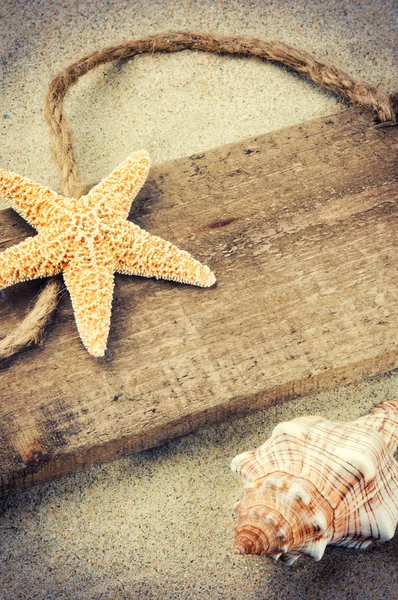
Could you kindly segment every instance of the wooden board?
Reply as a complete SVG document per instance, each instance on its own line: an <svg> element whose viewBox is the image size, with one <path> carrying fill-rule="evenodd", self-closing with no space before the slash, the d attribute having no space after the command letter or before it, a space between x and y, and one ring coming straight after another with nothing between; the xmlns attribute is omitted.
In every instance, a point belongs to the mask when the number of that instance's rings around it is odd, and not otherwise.
<svg viewBox="0 0 398 600"><path fill-rule="evenodd" d="M172 437L294 397L398 367L397 337L398 327L397 128L371 129L369 115L350 109L339 114L152 168L149 180L134 205L131 218L146 229L172 241L212 267L218 279L216 288L202 289L166 282L121 276L117 278L109 350L103 360L94 359L85 351L78 337L67 293L43 346L23 352L0 370L0 484L2 496L115 457L154 446ZM38 282L20 285L1 293L0 334L5 335L22 317L37 288ZM0 213L0 249L22 240L33 231L10 209Z"/></svg>

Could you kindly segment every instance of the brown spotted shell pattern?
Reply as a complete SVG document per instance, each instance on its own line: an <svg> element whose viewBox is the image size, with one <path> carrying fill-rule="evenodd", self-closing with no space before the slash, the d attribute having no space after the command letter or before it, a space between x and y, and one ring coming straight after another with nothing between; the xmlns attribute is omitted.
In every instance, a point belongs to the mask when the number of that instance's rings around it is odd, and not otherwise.
<svg viewBox="0 0 398 600"><path fill-rule="evenodd" d="M267 555L291 565L303 553L317 560L321 559L328 544L360 549L366 547L374 541L387 541L394 536L398 520L398 464L394 458L398 442L398 399L380 405L368 415L353 422L332 422L317 416L302 417L277 425L269 439L257 449L238 455L232 462L231 469L242 481L245 493L235 508L237 514L235 554Z"/></svg>

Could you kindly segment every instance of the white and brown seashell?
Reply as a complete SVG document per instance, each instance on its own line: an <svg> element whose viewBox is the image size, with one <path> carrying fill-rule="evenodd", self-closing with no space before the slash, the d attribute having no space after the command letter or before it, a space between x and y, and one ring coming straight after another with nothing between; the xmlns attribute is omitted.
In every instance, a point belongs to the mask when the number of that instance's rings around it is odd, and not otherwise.
<svg viewBox="0 0 398 600"><path fill-rule="evenodd" d="M329 421L317 416L302 417L277 425L269 439L256 450L238 455L232 462L231 468L243 481L244 495L235 508L238 517L235 541L235 553L267 555L291 565L303 553L317 560L321 559L328 544L354 548L365 548L374 541L387 541L394 536L398 520L398 464L393 457L398 444L398 399L380 405L368 415L350 423Z"/></svg>

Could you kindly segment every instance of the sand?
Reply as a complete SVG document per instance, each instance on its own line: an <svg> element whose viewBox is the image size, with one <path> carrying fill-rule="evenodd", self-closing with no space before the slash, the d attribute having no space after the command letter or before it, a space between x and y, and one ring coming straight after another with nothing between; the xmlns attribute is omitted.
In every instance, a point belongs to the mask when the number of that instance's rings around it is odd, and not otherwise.
<svg viewBox="0 0 398 600"><path fill-rule="evenodd" d="M397 372L264 410L248 418L207 429L151 450L39 487L6 501L0 516L0 600L32 600L136 598L305 599L394 599L398 598L397 540L360 552L329 548L320 564L303 557L290 568L260 557L236 557L231 553L234 520L232 507L240 495L240 486L228 469L233 456L264 441L278 422L304 414L320 414L333 419L354 419L379 403L397 395ZM277 38L308 50L321 59L337 63L353 75L384 86L389 91L398 89L398 76L392 40L397 36L393 1L330 2L234 1L167 1L140 2L4 1L0 7L2 30L1 43L0 168L17 171L59 191L58 172L51 158L48 130L42 116L43 99L50 78L70 62L94 49L142 35L172 29L186 29ZM179 55L150 57L100 68L83 79L69 95L66 109L72 123L83 179L94 182L105 175L131 151L145 146L157 163L332 113L344 108L340 100L281 67L184 51Z"/></svg>

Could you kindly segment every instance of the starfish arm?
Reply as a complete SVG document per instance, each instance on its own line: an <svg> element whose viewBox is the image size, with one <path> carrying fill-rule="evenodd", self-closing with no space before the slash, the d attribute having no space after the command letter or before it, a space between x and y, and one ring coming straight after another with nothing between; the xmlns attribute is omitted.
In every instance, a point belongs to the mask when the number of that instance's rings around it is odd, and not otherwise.
<svg viewBox="0 0 398 600"><path fill-rule="evenodd" d="M70 294L78 331L84 345L90 354L96 357L104 356L107 344L107 339L109 334L112 302L114 285L114 265L106 259L96 256L94 252L87 251L75 257L63 271L63 275L66 286Z"/></svg>
<svg viewBox="0 0 398 600"><path fill-rule="evenodd" d="M203 265L192 257L188 252L181 250L169 242L150 234L131 222L125 222L121 228L119 234L115 240L116 271L122 274L135 275L170 280L202 287L209 287L215 283L216 279L208 266Z"/></svg>
<svg viewBox="0 0 398 600"><path fill-rule="evenodd" d="M35 228L39 230L47 225L50 220L56 218L62 202L63 198L45 187L15 173L0 170L0 195L10 202L11 206L26 220Z"/></svg>
<svg viewBox="0 0 398 600"><path fill-rule="evenodd" d="M97 185L93 187L85 199L91 206L101 208L105 213L110 210L115 211L120 217L127 218L133 201L142 187L148 175L150 161L148 153L142 150L132 154L115 169L108 177L104 179Z"/></svg>
<svg viewBox="0 0 398 600"><path fill-rule="evenodd" d="M51 276L61 272L61 263L64 252L61 245L56 241L50 242L39 234L33 237L30 237L18 244L10 247L0 254L0 289L24 281Z"/></svg>

